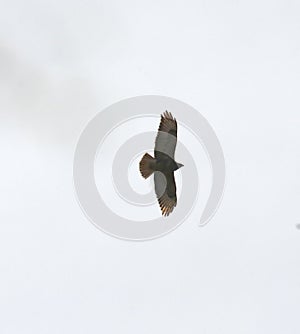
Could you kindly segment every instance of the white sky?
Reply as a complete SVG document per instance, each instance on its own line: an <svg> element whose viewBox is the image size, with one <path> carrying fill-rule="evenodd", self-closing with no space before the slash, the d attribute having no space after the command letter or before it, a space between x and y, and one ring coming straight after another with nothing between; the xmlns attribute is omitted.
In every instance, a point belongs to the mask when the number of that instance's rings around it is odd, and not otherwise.
<svg viewBox="0 0 300 334"><path fill-rule="evenodd" d="M0 332L5 334L66 333L166 333L295 334L300 332L299 316L300 296L300 232L295 226L300 223L299 206L300 194L299 115L300 55L300 1L294 1L158 1L27 1L13 0L0 3L0 149L1 153L0 260ZM195 215L169 235L153 241L140 243L120 241L101 232L88 222L78 206L73 190L72 171L73 154L79 134L89 119L105 107L123 98L146 94L160 94L177 98L197 108L214 128L223 146L227 167L227 175L225 195L218 213L206 227L198 229Z"/></svg>

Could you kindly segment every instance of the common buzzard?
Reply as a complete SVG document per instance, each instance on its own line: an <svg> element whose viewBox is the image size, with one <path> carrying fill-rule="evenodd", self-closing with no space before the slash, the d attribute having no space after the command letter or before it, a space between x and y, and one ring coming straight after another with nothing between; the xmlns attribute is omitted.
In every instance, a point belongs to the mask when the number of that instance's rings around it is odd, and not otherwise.
<svg viewBox="0 0 300 334"><path fill-rule="evenodd" d="M175 171L184 165L176 162L174 157L177 140L177 122L170 112L166 111L161 116L161 120L156 138L154 152L154 158L147 153L143 157L140 162L140 172L145 179L154 173L154 181L156 194L163 216L168 216L173 210L177 203L176 189L176 185L174 177L174 171Z"/></svg>

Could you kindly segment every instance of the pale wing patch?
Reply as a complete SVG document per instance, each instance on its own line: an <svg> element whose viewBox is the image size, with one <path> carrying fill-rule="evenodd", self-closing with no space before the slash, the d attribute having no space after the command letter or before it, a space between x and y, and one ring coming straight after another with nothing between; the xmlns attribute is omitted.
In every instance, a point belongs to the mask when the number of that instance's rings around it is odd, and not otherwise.
<svg viewBox="0 0 300 334"><path fill-rule="evenodd" d="M173 135L166 132L159 131L157 135L156 143L155 147L155 151L164 153L165 154L172 158L174 158L175 151L177 140L177 138Z"/></svg>
<svg viewBox="0 0 300 334"><path fill-rule="evenodd" d="M155 172L154 175L155 190L158 200L162 213L162 215L167 216L172 212L177 203L176 191L176 187L175 182L173 176L173 174L171 175L167 178L166 177L163 173L159 172ZM170 195L168 194L172 194L172 196Z"/></svg>
<svg viewBox="0 0 300 334"><path fill-rule="evenodd" d="M177 124L176 120L172 115L170 112L166 111L162 116L161 114L161 120L158 131L155 143L155 151L157 152L161 152L166 154L172 158L174 158L175 151L177 140Z"/></svg>

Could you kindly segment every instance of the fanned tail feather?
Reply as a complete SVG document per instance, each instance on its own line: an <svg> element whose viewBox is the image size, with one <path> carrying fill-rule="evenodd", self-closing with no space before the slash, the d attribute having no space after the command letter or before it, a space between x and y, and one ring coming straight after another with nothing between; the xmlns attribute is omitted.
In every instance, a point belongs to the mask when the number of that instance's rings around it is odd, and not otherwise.
<svg viewBox="0 0 300 334"><path fill-rule="evenodd" d="M155 164L155 160L152 156L147 153L143 156L143 157L140 162L139 167L141 174L145 179L149 177L154 171Z"/></svg>

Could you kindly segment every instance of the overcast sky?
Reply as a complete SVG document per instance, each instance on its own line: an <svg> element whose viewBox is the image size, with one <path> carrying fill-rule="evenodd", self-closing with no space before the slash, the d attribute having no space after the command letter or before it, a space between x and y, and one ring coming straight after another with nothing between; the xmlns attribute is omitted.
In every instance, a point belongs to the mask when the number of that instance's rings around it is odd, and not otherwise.
<svg viewBox="0 0 300 334"><path fill-rule="evenodd" d="M300 81L300 2L295 0L213 1L66 1L26 1L0 1L0 131L1 171L0 242L0 332L4 334L80 333L163 333L298 334L300 330L299 318L300 296L300 230L295 227L300 221L299 207L300 193L299 169L300 113L299 91ZM75 198L72 180L73 155L79 135L91 117L109 105L124 98L146 94L156 94L174 97L193 106L208 120L216 132L224 150L227 169L226 188L222 204L213 220L203 228L199 228L197 215L193 215L177 229L163 238L146 242L128 242L115 239L99 231L86 219Z"/></svg>

